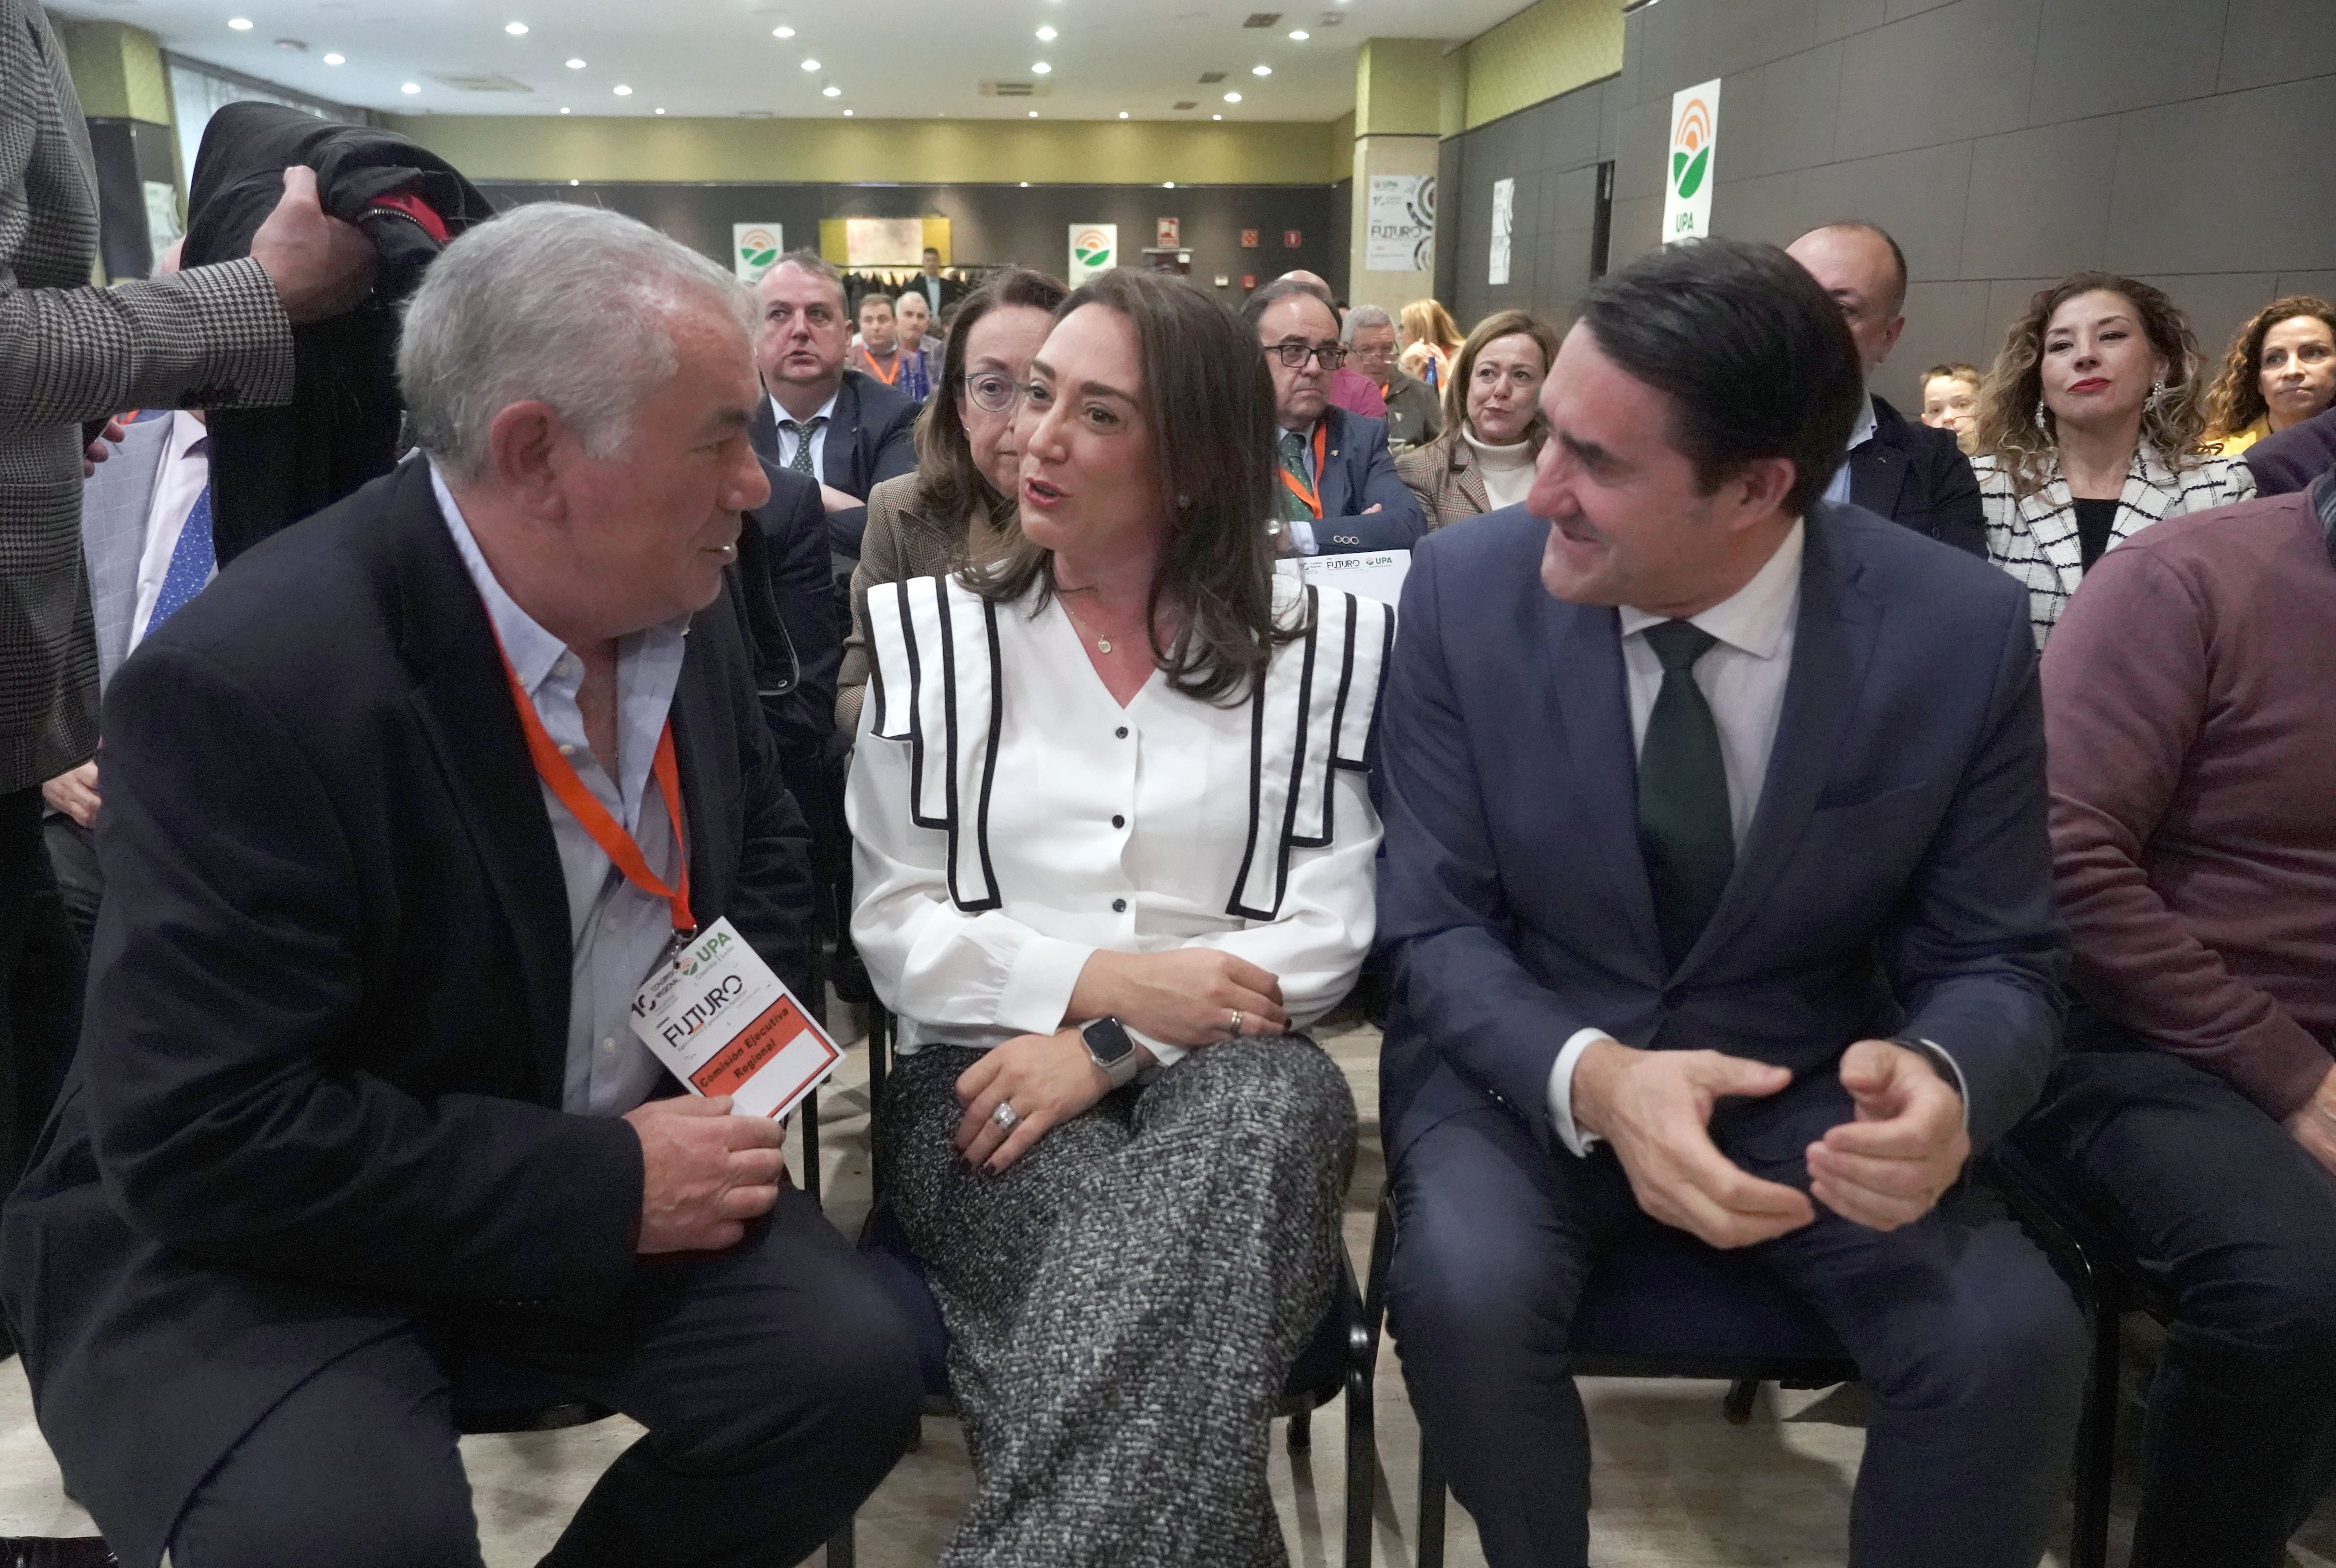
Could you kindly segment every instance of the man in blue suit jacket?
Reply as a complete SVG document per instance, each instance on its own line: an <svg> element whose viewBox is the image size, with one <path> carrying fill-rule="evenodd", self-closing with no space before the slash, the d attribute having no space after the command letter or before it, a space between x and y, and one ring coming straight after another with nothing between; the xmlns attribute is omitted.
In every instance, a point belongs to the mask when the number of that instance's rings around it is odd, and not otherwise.
<svg viewBox="0 0 2336 1568"><path fill-rule="evenodd" d="M1416 500L1397 474L1387 442L1387 422L1354 414L1329 403L1330 383L1344 357L1337 317L1327 299L1307 284L1285 278L1251 295L1242 313L1258 333L1276 395L1286 553L1309 555L1410 549L1426 531Z"/></svg>
<svg viewBox="0 0 2336 1568"><path fill-rule="evenodd" d="M1862 1568L2034 1568L2065 1466L2082 1378L2082 1320L2045 1259L2007 1219L1954 1187L1967 1160L2029 1107L2055 1051L2065 941L2052 906L2039 696L2019 589L1999 572L1857 508L1819 502L1852 423L1861 379L1839 310L1781 250L1715 241L1668 248L1597 286L1542 393L1551 433L1530 502L1426 541L1407 579L1384 716L1382 932L1395 967L1382 1107L1398 1221L1389 1310L1416 1408L1496 1568L1585 1564L1588 1444L1565 1354L1583 1279L1603 1248L1663 1223L1751 1254L1821 1312L1858 1362L1876 1402L1852 1515L1851 1562Z"/></svg>

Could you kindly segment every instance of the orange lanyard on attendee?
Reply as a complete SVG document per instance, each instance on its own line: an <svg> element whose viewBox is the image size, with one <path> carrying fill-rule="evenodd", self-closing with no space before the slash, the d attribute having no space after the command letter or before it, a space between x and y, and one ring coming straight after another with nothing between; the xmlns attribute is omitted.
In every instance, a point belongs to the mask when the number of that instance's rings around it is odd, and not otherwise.
<svg viewBox="0 0 2336 1568"><path fill-rule="evenodd" d="M628 833L588 788L550 735L506 652L502 659L530 755L540 777L632 886L648 896L668 901L674 930L686 938L697 930L688 901L688 864L681 811L676 758L670 719L663 726L654 757L653 773L664 799L671 828L678 869L677 885L669 887L652 872L634 837Z"/></svg>
<svg viewBox="0 0 2336 1568"><path fill-rule="evenodd" d="M863 362L868 367L870 373L879 377L889 386L894 384L900 372L902 357L900 352L896 348L892 365L889 371L879 368L872 356L863 347L862 352Z"/></svg>
<svg viewBox="0 0 2336 1568"><path fill-rule="evenodd" d="M1308 507L1313 517L1319 519L1322 515L1319 486L1327 450L1327 424L1318 420L1312 438L1314 478L1309 481L1294 474L1285 465L1276 464L1282 483Z"/></svg>

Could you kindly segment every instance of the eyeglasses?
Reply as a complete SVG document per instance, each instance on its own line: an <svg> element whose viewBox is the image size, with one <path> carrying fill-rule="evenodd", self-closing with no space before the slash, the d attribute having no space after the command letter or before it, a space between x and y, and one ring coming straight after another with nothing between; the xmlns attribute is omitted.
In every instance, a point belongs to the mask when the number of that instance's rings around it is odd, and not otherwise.
<svg viewBox="0 0 2336 1568"><path fill-rule="evenodd" d="M961 379L968 395L977 407L993 414L1006 413L1016 407L1023 396L1024 387L1011 377L997 372L982 372L965 375Z"/></svg>
<svg viewBox="0 0 2336 1568"><path fill-rule="evenodd" d="M1310 357L1319 358L1323 369L1334 372L1342 365L1348 351L1342 345L1333 342L1317 345L1291 342L1285 342L1263 346L1268 352L1276 355L1283 367L1293 369L1302 368Z"/></svg>

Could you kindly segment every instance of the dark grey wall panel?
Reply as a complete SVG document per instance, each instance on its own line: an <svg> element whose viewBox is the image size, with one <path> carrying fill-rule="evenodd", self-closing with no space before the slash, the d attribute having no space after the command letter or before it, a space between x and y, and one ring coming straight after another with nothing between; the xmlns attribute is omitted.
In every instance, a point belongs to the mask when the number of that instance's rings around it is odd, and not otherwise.
<svg viewBox="0 0 2336 1568"><path fill-rule="evenodd" d="M1815 30L1815 40L1820 43L1837 39L1883 24L1887 17L1886 0L1819 0Z"/></svg>
<svg viewBox="0 0 2336 1568"><path fill-rule="evenodd" d="M2217 91L2217 68L2224 21L2223 4L2195 0L2045 0L2038 35L2032 120L2066 119L2119 112L2208 95Z"/></svg>
<svg viewBox="0 0 2336 1568"><path fill-rule="evenodd" d="M1825 163L1833 158L1840 99L1844 45L1835 43L1809 49L1723 80L1721 104L1729 136L1726 150L1730 155L1718 171L1721 178L1751 178ZM1739 127L1746 132L1739 151L1734 133Z"/></svg>
<svg viewBox="0 0 2336 1568"><path fill-rule="evenodd" d="M1441 294L1465 328L1493 310L1515 307L1536 310L1562 324L1589 284L1597 215L1598 164L1609 155L1615 78L1607 78L1446 141L1440 166L1446 171L1440 188L1438 250L1455 259L1455 272ZM1493 186L1503 178L1514 180L1511 270L1508 283L1495 287L1489 282Z"/></svg>
<svg viewBox="0 0 2336 1568"><path fill-rule="evenodd" d="M2040 0L1958 0L1854 37L1845 44L1835 157L1857 158L2018 129L2026 126ZM1726 89L1722 88L1722 158L1727 146ZM1700 78L1690 77L1674 84L1673 90Z"/></svg>
<svg viewBox="0 0 2336 1568"><path fill-rule="evenodd" d="M2125 117L2107 244L2119 265L2134 270L2173 273L2302 269L2336 261L2336 78L2321 77L2138 112Z"/></svg>
<svg viewBox="0 0 2336 1568"><path fill-rule="evenodd" d="M2336 73L2336 24L2332 24L2328 0L2230 0L2223 43L2219 89L2231 91Z"/></svg>
<svg viewBox="0 0 2336 1568"><path fill-rule="evenodd" d="M1880 225L1894 237L1906 255L1912 277L1929 278L1957 277L1971 179L1971 142L1960 141L1806 169L1799 174L1797 231L1824 222L1861 219ZM1725 90L1718 157L1726 153Z"/></svg>
<svg viewBox="0 0 2336 1568"><path fill-rule="evenodd" d="M1994 277L2071 271L2093 265L2105 253L2119 138L2119 120L2107 116L1982 139L1974 144L1960 270L1965 276Z"/></svg>

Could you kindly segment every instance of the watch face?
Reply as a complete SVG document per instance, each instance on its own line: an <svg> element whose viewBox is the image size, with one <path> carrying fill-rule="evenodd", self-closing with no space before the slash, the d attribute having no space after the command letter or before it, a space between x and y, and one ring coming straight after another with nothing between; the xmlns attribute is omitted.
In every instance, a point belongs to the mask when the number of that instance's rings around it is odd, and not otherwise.
<svg viewBox="0 0 2336 1568"><path fill-rule="evenodd" d="M1133 1050L1134 1044L1116 1019L1104 1018L1090 1024L1081 1032L1092 1057L1106 1066L1117 1063Z"/></svg>

